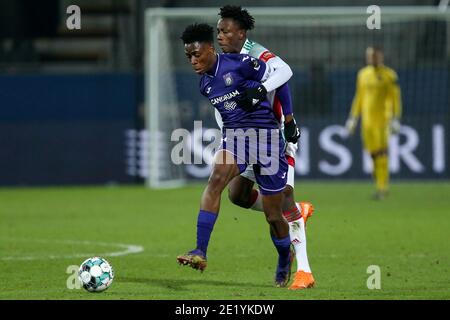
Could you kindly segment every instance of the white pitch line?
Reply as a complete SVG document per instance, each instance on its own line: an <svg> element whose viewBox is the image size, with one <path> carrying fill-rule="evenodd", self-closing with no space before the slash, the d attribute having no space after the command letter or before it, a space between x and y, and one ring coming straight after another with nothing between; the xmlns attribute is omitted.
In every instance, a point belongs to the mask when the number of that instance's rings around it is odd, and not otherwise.
<svg viewBox="0 0 450 320"><path fill-rule="evenodd" d="M16 260L27 261L45 259L62 259L77 258L93 256L109 256L113 257L122 256L130 254L134 254L139 253L144 251L144 247L139 245L130 244L114 243L97 242L89 241L65 240L56 240L30 239L14 239L12 240L26 241L44 243L74 244L88 245L107 246L113 246L125 249L120 251L100 253L79 253L67 255L26 256L17 256L1 257L0 260L3 261L9 261Z"/></svg>

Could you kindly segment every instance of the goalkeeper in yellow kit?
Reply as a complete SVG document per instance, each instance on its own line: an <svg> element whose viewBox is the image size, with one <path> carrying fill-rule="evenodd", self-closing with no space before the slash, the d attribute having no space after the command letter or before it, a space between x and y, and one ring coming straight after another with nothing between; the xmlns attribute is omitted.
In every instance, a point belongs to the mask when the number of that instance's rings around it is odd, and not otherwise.
<svg viewBox="0 0 450 320"><path fill-rule="evenodd" d="M400 89L397 82L398 78L396 72L383 64L383 53L380 48L368 47L366 51L366 56L367 66L361 69L357 74L356 93L352 105L350 115L346 123L346 128L350 134L353 134L359 117L361 115L361 132L364 147L372 157L373 163L373 175L376 185L376 191L374 198L378 200L383 199L387 195L389 184L388 153L388 143L390 133L397 134L400 129L400 121L402 109Z"/></svg>

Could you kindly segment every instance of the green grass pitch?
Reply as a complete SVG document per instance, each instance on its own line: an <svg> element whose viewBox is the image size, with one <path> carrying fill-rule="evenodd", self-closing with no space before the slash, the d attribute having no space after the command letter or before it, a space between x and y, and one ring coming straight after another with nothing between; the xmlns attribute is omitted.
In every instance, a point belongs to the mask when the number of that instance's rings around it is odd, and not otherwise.
<svg viewBox="0 0 450 320"><path fill-rule="evenodd" d="M0 189L0 299L259 299L450 299L449 247L450 233L450 183L396 183L392 185L390 198L380 203L369 200L373 186L368 183L321 182L311 183L298 181L295 199L312 201L316 209L307 226L309 260L316 280L316 288L299 291L291 291L273 287L276 253L268 233L268 226L262 213L238 208L230 204L224 192L221 212L212 236L208 253L208 267L203 274L187 267L178 266L175 257L193 248L195 244L197 214L203 185L194 185L180 189L152 191L143 187L85 187ZM106 292L95 294L79 289L67 289L69 265L78 265L87 257L101 254L114 266L116 276L112 285ZM369 265L378 265L381 271L381 289L368 290L367 284ZM129 248L122 245L143 246L143 252L124 255L119 254Z"/></svg>

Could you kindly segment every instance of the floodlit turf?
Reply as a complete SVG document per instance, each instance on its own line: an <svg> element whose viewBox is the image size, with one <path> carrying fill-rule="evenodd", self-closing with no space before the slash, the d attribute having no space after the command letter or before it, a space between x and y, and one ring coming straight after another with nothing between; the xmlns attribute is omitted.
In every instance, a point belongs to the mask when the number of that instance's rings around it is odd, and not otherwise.
<svg viewBox="0 0 450 320"><path fill-rule="evenodd" d="M268 227L262 213L241 209L231 205L224 194L222 209L210 242L208 256L209 264L204 274L176 264L176 256L193 248L195 244L197 212L203 185L186 187L182 189L153 191L140 187L58 188L0 189L0 299L266 299L450 299L450 261L449 257L450 223L450 183L393 183L390 198L380 203L370 200L372 185L368 183L297 183L297 200L310 200L317 209L307 226L309 260L317 283L314 289L296 291L272 287L276 260L276 254L268 233ZM110 289L100 294L66 288L72 274L66 272L71 265L79 265L84 259L96 255L101 255L115 267L116 277ZM366 285L369 275L366 269L371 265L378 265L381 271L381 290L369 290ZM130 248L123 245L143 246L144 251L140 253L119 255Z"/></svg>

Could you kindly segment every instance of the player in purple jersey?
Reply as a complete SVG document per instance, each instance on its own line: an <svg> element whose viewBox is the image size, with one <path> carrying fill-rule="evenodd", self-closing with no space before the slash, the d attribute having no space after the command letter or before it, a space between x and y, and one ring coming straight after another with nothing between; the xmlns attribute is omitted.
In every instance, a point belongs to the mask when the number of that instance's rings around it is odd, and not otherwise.
<svg viewBox="0 0 450 320"><path fill-rule="evenodd" d="M220 113L223 120L223 136L221 148L215 155L213 169L201 199L201 203L197 221L197 248L176 258L179 263L203 271L207 265L207 250L210 237L220 209L221 194L232 178L243 172L249 165L253 166L262 197L264 212L271 231L272 239L278 253L278 262L275 277L275 286L280 287L286 286L290 278L290 269L293 256L290 250L289 226L282 214L283 191L286 185L288 165L284 153L284 142L279 132L278 123L265 96L260 99L254 97L254 92L260 87L260 83L266 79L271 70L265 63L247 55L239 54L222 55L216 53L213 44L213 28L206 24L193 24L186 28L181 37L185 46L185 53L195 72L202 76L200 82L200 90ZM270 132L270 141L262 141L262 132ZM257 143L253 143L253 135L257 136ZM243 146L239 144L240 140L244 141ZM265 148L267 153L259 152ZM277 165L268 167L268 163Z"/></svg>
<svg viewBox="0 0 450 320"><path fill-rule="evenodd" d="M284 134L287 142L286 155L289 164L287 185L284 192L283 213L289 224L291 241L295 251L297 263L297 271L293 282L289 288L295 290L313 287L315 282L308 260L306 246L306 233L305 228L307 219L312 215L314 209L311 203L307 202L296 203L294 199L294 182L295 156L297 149L298 130L293 115L292 101L287 81L292 77L292 71L287 63L260 44L247 38L247 31L254 29L254 19L242 6L226 5L220 8L219 14L220 18L217 23L217 40L223 52L228 53L245 53L261 60L274 69L270 76L260 85L269 93L268 97L272 104L273 111L284 130ZM259 190L253 188L255 180L252 168L248 167L246 171L232 180L229 185L229 199L235 204L245 208L250 208L257 211L262 211L262 207ZM222 121L216 111L216 119L220 127Z"/></svg>

